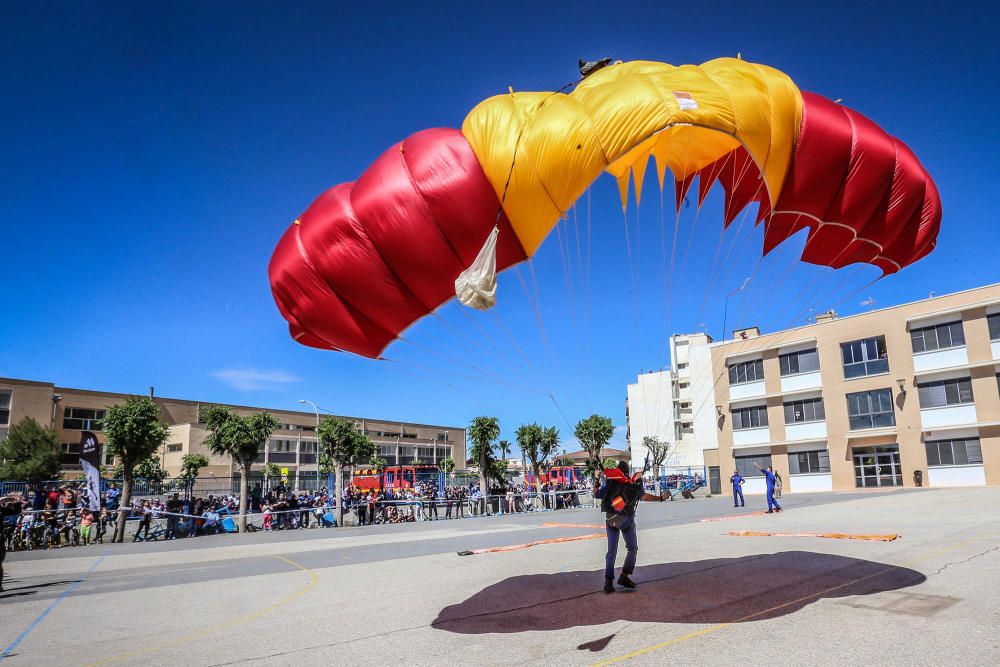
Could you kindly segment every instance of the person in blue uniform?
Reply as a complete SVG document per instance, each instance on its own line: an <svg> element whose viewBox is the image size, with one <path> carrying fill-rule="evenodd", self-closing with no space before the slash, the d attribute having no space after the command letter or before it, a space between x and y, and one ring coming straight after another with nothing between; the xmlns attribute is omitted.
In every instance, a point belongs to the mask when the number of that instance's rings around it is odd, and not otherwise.
<svg viewBox="0 0 1000 667"><path fill-rule="evenodd" d="M746 480L740 475L739 470L735 470L731 478L732 490L733 493L734 507L741 507L745 506L744 495L743 497L742 486Z"/></svg>
<svg viewBox="0 0 1000 667"><path fill-rule="evenodd" d="M767 513L773 513L774 511L781 512L782 509L774 497L777 476L770 465L763 469L758 463L754 462L755 467L764 474L766 481L766 496L768 508Z"/></svg>
<svg viewBox="0 0 1000 667"><path fill-rule="evenodd" d="M620 536L624 537L627 553L618 581L619 585L628 588L635 588L637 584L629 578L635 567L638 549L635 516L636 507L641 500L663 502L663 496L645 493L640 473L629 477L629 465L625 462L620 462L617 468L608 469L601 475L595 497L602 500L601 509L605 512L608 547L606 558L604 593L614 593L614 570Z"/></svg>

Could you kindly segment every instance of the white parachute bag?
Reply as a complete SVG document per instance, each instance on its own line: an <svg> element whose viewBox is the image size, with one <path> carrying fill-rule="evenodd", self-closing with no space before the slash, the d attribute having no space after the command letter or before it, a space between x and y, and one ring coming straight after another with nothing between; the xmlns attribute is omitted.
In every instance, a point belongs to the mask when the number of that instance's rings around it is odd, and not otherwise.
<svg viewBox="0 0 1000 667"><path fill-rule="evenodd" d="M459 275L455 282L455 290L458 300L465 306L484 311L493 307L496 303L496 246L499 228L495 226L482 247L473 263Z"/></svg>

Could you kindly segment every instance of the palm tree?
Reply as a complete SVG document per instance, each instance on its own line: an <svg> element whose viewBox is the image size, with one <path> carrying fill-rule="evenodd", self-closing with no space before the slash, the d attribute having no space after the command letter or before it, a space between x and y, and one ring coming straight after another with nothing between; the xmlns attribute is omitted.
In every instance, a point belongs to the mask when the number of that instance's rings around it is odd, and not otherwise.
<svg viewBox="0 0 1000 667"><path fill-rule="evenodd" d="M595 471L602 465L601 453L610 440L614 433L614 427L611 418L595 414L579 421L575 427L574 434L583 448L588 454L590 468ZM595 473L595 486L597 481Z"/></svg>
<svg viewBox="0 0 1000 667"><path fill-rule="evenodd" d="M468 430L468 437L472 444L470 451L471 457L477 462L479 469L480 493L485 502L488 494L487 476L494 459L494 442L499 438L500 432L499 420L495 417L480 416L473 419Z"/></svg>

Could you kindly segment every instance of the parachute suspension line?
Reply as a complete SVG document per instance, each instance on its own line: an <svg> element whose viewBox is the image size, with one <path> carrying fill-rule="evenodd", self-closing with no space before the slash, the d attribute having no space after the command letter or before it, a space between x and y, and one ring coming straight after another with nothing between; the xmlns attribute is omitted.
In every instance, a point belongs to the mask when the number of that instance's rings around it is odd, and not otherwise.
<svg viewBox="0 0 1000 667"><path fill-rule="evenodd" d="M589 312L589 288L583 270L583 258L580 239L578 213L577 207L574 202L573 211L573 224L577 251L576 256L582 297L581 308L581 322L583 330L583 347L584 365L587 377L584 386L585 396L588 412L593 412L593 404L591 391L592 373L592 365L590 357Z"/></svg>
<svg viewBox="0 0 1000 667"><path fill-rule="evenodd" d="M442 377L460 378L468 381L499 386L513 390L526 392L539 395L546 394L528 386L513 384L502 379L496 379L484 376L460 372L452 367L446 369L436 366L432 366L413 361L387 357L382 360L392 363L397 364L399 368L405 368L411 366ZM422 354L427 348L421 348Z"/></svg>
<svg viewBox="0 0 1000 667"><path fill-rule="evenodd" d="M568 428L570 432L573 432L574 428L572 424L556 399L550 392L548 396L562 417Z"/></svg>
<svg viewBox="0 0 1000 667"><path fill-rule="evenodd" d="M514 420L519 419L502 408L479 397L476 392L470 391L466 388L460 388L448 381L436 376L421 375L409 369L406 364L396 360L387 358L383 361L397 365L399 371L416 379L422 382L429 380L441 384L450 388L464 398L469 398L485 406L491 410L504 415ZM432 371L437 369L430 368Z"/></svg>
<svg viewBox="0 0 1000 667"><path fill-rule="evenodd" d="M469 324L473 326L482 338L488 341L496 358L509 367L513 367L520 377L525 383L530 384L531 380L526 374L524 364L518 363L517 359L511 358L512 364L503 358L509 355L509 351L505 351L493 336L488 329L484 327L473 317L468 313L466 308L457 308ZM433 314L463 337L463 339L481 350L487 359L491 356L490 351L478 342L474 336L470 337L453 323L435 311ZM496 312L492 309L486 312Z"/></svg>
<svg viewBox="0 0 1000 667"><path fill-rule="evenodd" d="M429 353L441 359L451 367L456 375L460 375L456 367L461 367L472 373L477 374L467 377L478 377L486 381L512 387L518 386L510 382L510 378L507 378L492 370L475 365L455 356L446 354L429 346L401 337L398 340L419 350L423 353ZM399 358L395 361L400 362Z"/></svg>
<svg viewBox="0 0 1000 667"><path fill-rule="evenodd" d="M751 209L749 205L744 209L736 228L735 233L726 253L722 259L721 265L717 265L717 261L719 257L719 251L722 247L726 229L720 236L720 241L717 247L716 255L709 277L703 297L703 300L699 308L698 315L700 320L712 289L715 286L716 280L722 272L724 267L728 266L728 261L740 237L740 234ZM763 255L762 253L755 266L751 281L760 265Z"/></svg>

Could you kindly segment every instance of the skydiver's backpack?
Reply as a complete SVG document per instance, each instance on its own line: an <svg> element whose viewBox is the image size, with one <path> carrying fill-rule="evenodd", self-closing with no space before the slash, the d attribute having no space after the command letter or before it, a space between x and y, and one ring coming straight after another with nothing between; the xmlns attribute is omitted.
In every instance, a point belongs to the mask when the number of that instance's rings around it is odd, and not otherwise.
<svg viewBox="0 0 1000 667"><path fill-rule="evenodd" d="M609 527L616 529L620 529L630 517L634 516L636 507L643 493L642 485L637 483L639 475L635 478L631 478L617 468L605 469L605 477L607 481L606 495L602 503L602 509L606 515L606 522Z"/></svg>

